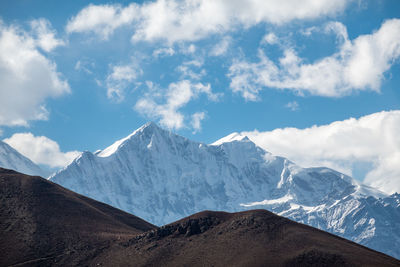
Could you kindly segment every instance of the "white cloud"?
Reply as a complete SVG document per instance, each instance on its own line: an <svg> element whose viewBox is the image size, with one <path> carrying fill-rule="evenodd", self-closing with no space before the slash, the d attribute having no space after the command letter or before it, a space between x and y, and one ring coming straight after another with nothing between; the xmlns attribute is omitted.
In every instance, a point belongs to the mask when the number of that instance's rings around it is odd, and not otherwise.
<svg viewBox="0 0 400 267"><path fill-rule="evenodd" d="M381 112L365 116L358 119L351 118L343 121L337 121L327 125L315 126L304 129L290 128L276 129L272 131L264 132L253 131L241 133L247 136L257 144L273 154L284 156L305 167L318 166L327 166L351 175L360 164L369 165L371 169L363 170L367 172L364 182L378 188L387 193L400 192L400 110Z"/></svg>
<svg viewBox="0 0 400 267"><path fill-rule="evenodd" d="M299 103L298 105L297 101L292 101L288 103L284 106L286 107L293 111L295 111L299 110Z"/></svg>
<svg viewBox="0 0 400 267"><path fill-rule="evenodd" d="M51 41L53 37L47 37L49 26L45 21L41 20L34 22L38 35L38 40L29 33L24 31L13 25L7 27L0 19L0 125L22 125L26 126L30 120L46 120L49 114L44 105L45 100L50 97L57 97L71 91L68 82L62 78L60 73L57 72L56 64L48 59L45 55L40 52L38 48L48 51L55 48L58 44Z"/></svg>
<svg viewBox="0 0 400 267"><path fill-rule="evenodd" d="M65 45L64 41L55 37L56 33L56 31L52 28L50 23L47 19L41 18L42 19L32 20L30 24L33 32L36 37L36 40L37 46L44 50L44 51L49 52L56 48L56 47Z"/></svg>
<svg viewBox="0 0 400 267"><path fill-rule="evenodd" d="M193 60L189 61L186 61L177 67L177 70L182 73L181 78L182 79L201 80L201 79L205 74L206 76L206 70L200 68L203 66L204 62L201 60Z"/></svg>
<svg viewBox="0 0 400 267"><path fill-rule="evenodd" d="M367 35L361 35L352 41L348 39L347 31L344 25L338 22L328 24L325 30L335 32L341 42L340 50L331 56L320 59L310 64L304 63L303 59L298 57L295 51L290 48L286 48L283 55L277 64L270 60L263 51L259 50L259 62L254 63L243 61L237 61L232 64L228 75L231 79L230 87L233 91L241 94L247 100L253 101L258 99L258 92L266 87L293 90L301 95L305 93L329 97L339 97L348 95L355 91L371 90L379 91L381 82L385 74L400 56L400 19L393 19L384 22L379 30Z"/></svg>
<svg viewBox="0 0 400 267"><path fill-rule="evenodd" d="M204 120L205 116L205 112L197 112L191 115L192 119L191 124L194 131L193 133L195 133L201 130L201 121Z"/></svg>
<svg viewBox="0 0 400 267"><path fill-rule="evenodd" d="M133 82L138 76L142 74L142 70L134 65L116 65L112 67L112 71L107 77L106 81L107 91L107 97L112 100L119 102L123 101L125 97L125 91L128 86L133 84Z"/></svg>
<svg viewBox="0 0 400 267"><path fill-rule="evenodd" d="M195 53L197 49L195 45L193 44L191 44L187 46L185 45L181 45L181 52L184 54L193 54Z"/></svg>
<svg viewBox="0 0 400 267"><path fill-rule="evenodd" d="M232 30L237 27L250 27L260 23L284 24L294 20L311 19L327 16L333 16L343 11L351 0L307 0L303 1L289 0L277 0L273 1L255 0L236 1L228 0L159 0L140 4L131 4L125 8L118 4L112 5L90 5L81 10L77 15L69 20L67 27L67 32L94 32L106 38L116 29L124 25L131 25L134 32L132 39L149 41L160 40L165 40L170 43L178 41L193 41L201 39L211 34L218 34Z"/></svg>
<svg viewBox="0 0 400 267"><path fill-rule="evenodd" d="M266 23L281 24L286 23L296 19L310 19L327 15L333 15L345 8L347 1L331 1L323 0L315 1L311 0L298 2L290 0L276 1L253 0L243 1L222 0L218 1L213 0L203 1L198 0L176 1L166 1L161 0L146 4L141 7L141 14L142 18L139 22L135 33L133 37L134 40L145 40L150 41L160 39L164 39L171 43L177 41L197 40L205 37L210 34L221 33L231 30L236 26L250 27L259 23L268 22Z"/></svg>
<svg viewBox="0 0 400 267"><path fill-rule="evenodd" d="M315 32L319 31L319 28L315 26L311 26L313 27L310 27L300 31L300 35L301 34L305 36L308 36L312 35L313 32Z"/></svg>
<svg viewBox="0 0 400 267"><path fill-rule="evenodd" d="M186 126L185 115L179 110L201 94L207 95L208 99L212 101L218 101L219 95L213 93L209 84L193 83L188 80L183 80L176 83L171 83L165 91L155 86L150 82L146 82L149 90L143 97L139 99L134 107L135 110L145 116L151 118L159 119L160 124L171 129L180 129ZM195 115L199 123L194 125L200 127L200 115Z"/></svg>
<svg viewBox="0 0 400 267"><path fill-rule="evenodd" d="M193 60L192 60L184 62L184 65L191 65L196 67L200 67L203 66L204 62L204 60L201 60L195 59Z"/></svg>
<svg viewBox="0 0 400 267"><path fill-rule="evenodd" d="M202 69L198 72L193 71L188 65L183 64L177 67L178 72L179 70L182 74L181 78L189 78L193 80L200 80L206 73L205 69Z"/></svg>
<svg viewBox="0 0 400 267"><path fill-rule="evenodd" d="M63 167L70 163L75 158L81 153L77 151L61 152L58 143L44 136L35 136L31 133L17 133L8 138L4 139L3 141L10 145L19 152L30 159L37 164L42 164L52 167L50 168L59 167Z"/></svg>
<svg viewBox="0 0 400 267"><path fill-rule="evenodd" d="M214 56L219 56L223 55L227 52L230 45L232 41L232 39L228 36L226 37L225 37L218 43L214 46L210 52L211 55Z"/></svg>
<svg viewBox="0 0 400 267"><path fill-rule="evenodd" d="M78 60L75 65L74 69L77 71L83 71L88 74L93 74L93 73L92 69L95 67L95 63L93 62L87 61L89 60L85 60L81 59L83 60Z"/></svg>
<svg viewBox="0 0 400 267"><path fill-rule="evenodd" d="M164 48L156 49L154 52L153 50L153 55L154 57L167 56L173 56L175 53L174 49L170 47L166 48Z"/></svg>
<svg viewBox="0 0 400 267"><path fill-rule="evenodd" d="M277 44L279 41L278 37L273 33L269 33L265 35L262 40L261 43L264 43L272 45Z"/></svg>
<svg viewBox="0 0 400 267"><path fill-rule="evenodd" d="M108 5L95 5L91 4L83 9L75 16L70 19L67 24L66 29L67 33L80 32L93 32L96 34L100 35L103 39L107 39L114 31L116 28L132 23L135 18L138 14L138 8L137 4L133 3L126 7L122 7L120 4Z"/></svg>

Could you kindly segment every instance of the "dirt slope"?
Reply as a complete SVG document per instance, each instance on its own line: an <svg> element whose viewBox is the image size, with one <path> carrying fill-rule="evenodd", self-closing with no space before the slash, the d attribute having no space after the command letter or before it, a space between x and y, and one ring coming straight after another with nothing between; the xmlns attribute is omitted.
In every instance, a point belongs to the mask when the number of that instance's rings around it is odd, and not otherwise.
<svg viewBox="0 0 400 267"><path fill-rule="evenodd" d="M112 207L77 194L42 178L20 174L16 172L0 168L0 266L88 266L280 266L400 266L400 261L352 242L308 226L294 222L264 210L257 210L235 213L204 211L160 228L154 226L137 217Z"/></svg>

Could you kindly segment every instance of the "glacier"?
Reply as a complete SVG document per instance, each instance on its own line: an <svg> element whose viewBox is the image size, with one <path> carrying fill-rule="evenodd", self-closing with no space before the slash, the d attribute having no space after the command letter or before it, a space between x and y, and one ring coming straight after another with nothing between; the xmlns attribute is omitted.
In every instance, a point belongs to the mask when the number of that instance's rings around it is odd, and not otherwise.
<svg viewBox="0 0 400 267"><path fill-rule="evenodd" d="M310 225L354 241L371 248L395 257L400 258L400 194L394 194L390 196L378 190L365 185L346 175L328 168L302 168L286 158L275 156L256 145L245 136L235 133L209 145L193 141L158 127L155 123L148 123L105 149L93 153L85 151L70 164L50 177L50 180L79 193L134 214L156 225L163 225L203 210L236 211L258 208L263 208L296 221Z"/></svg>

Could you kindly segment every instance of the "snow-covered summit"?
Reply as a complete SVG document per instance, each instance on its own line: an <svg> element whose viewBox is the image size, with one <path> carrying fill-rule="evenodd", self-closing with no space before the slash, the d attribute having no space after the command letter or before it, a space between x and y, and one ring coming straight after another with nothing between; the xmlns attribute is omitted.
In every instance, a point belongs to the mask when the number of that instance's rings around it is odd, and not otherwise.
<svg viewBox="0 0 400 267"><path fill-rule="evenodd" d="M124 145L124 143L129 141L132 137L145 131L149 132L154 131L163 130L157 126L154 122L149 122L144 125L136 130L126 137L119 140L114 143L110 146L106 148L103 150L97 151L95 154L100 157L108 157L116 152L120 147Z"/></svg>
<svg viewBox="0 0 400 267"><path fill-rule="evenodd" d="M127 211L158 225L165 224L202 210L215 210L236 211L253 208L264 208L298 221L329 231L373 248L400 257L400 251L393 248L393 244L400 248L400 208L393 205L397 202L382 192L366 186L343 174L328 168L303 168L282 157L275 156L259 147L246 137L235 134L209 145L193 141L161 128L150 122L97 154L85 152L68 166L51 177L51 180L77 192Z"/></svg>
<svg viewBox="0 0 400 267"><path fill-rule="evenodd" d="M235 132L228 135L227 136L220 139L211 144L212 145L216 146L221 145L221 144L230 142L235 141L249 140L249 138L248 137L237 132Z"/></svg>

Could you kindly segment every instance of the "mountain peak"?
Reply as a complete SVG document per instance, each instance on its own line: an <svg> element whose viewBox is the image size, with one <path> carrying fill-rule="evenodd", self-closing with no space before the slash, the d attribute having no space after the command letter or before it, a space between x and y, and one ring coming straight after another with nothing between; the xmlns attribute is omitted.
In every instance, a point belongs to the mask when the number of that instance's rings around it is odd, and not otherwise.
<svg viewBox="0 0 400 267"><path fill-rule="evenodd" d="M247 136L237 132L234 132L218 140L211 144L211 145L215 146L222 145L220 144L236 141L251 141Z"/></svg>
<svg viewBox="0 0 400 267"><path fill-rule="evenodd" d="M150 121L146 123L140 127L131 134L132 135L138 132L145 131L145 130L148 131L152 131L156 130L161 129L155 122L151 121Z"/></svg>
<svg viewBox="0 0 400 267"><path fill-rule="evenodd" d="M132 136L138 133L143 132L147 133L152 134L156 132L164 132L168 131L162 128L154 122L150 121L151 122L148 122L133 132L130 136Z"/></svg>
<svg viewBox="0 0 400 267"><path fill-rule="evenodd" d="M119 148L119 147L127 141L131 139L135 136L142 133L153 134L157 132L161 132L165 131L165 130L161 128L155 123L151 121L145 124L134 131L129 135L115 142L110 146L101 151L99 151L95 154L99 157L108 157L115 153Z"/></svg>
<svg viewBox="0 0 400 267"><path fill-rule="evenodd" d="M139 128L160 128L155 122L151 121L150 121L146 123L141 127Z"/></svg>

